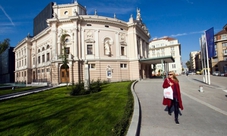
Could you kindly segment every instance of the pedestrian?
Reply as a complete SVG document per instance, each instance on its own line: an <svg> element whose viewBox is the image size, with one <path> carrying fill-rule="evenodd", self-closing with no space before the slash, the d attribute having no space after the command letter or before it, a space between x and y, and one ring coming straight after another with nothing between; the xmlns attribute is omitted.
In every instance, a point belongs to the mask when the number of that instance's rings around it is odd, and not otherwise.
<svg viewBox="0 0 227 136"><path fill-rule="evenodd" d="M171 109L173 105L174 107L175 123L178 124L179 124L178 115L181 114L179 110L179 107L182 111L183 109L183 108L181 96L179 82L174 72L173 71L169 71L168 73L168 77L164 80L163 84L163 88L168 88L170 85L173 91L173 100L167 98L163 98L163 105L167 105L168 110L168 114L171 115Z"/></svg>

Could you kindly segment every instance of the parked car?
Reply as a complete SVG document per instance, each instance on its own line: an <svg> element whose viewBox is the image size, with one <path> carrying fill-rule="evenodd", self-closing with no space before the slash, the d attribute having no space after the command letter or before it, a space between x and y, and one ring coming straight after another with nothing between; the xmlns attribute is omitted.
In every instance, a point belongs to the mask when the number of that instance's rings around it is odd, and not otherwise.
<svg viewBox="0 0 227 136"><path fill-rule="evenodd" d="M220 73L220 76L224 76L226 74L224 73Z"/></svg>
<svg viewBox="0 0 227 136"><path fill-rule="evenodd" d="M187 73L190 75L195 75L197 73L190 71Z"/></svg>
<svg viewBox="0 0 227 136"><path fill-rule="evenodd" d="M227 73L226 73L223 75L227 77Z"/></svg>
<svg viewBox="0 0 227 136"><path fill-rule="evenodd" d="M220 76L220 72L219 71L215 71L215 73L214 71L212 75L215 76Z"/></svg>

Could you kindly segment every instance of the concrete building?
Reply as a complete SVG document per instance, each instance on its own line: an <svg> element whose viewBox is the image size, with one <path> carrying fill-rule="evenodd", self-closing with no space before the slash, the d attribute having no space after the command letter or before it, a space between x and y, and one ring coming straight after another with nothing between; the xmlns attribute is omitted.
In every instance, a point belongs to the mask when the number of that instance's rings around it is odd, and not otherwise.
<svg viewBox="0 0 227 136"><path fill-rule="evenodd" d="M204 68L202 68L202 64L201 51L200 51L196 54L195 55L195 69L196 71L200 71Z"/></svg>
<svg viewBox="0 0 227 136"><path fill-rule="evenodd" d="M192 71L194 71L195 73L196 67L196 58L195 60L197 53L198 55L199 51L194 51L190 52L190 56L189 54L190 60L190 65L191 63L190 67L191 66L189 70Z"/></svg>
<svg viewBox="0 0 227 136"><path fill-rule="evenodd" d="M28 84L35 82L48 82L55 85L67 82L74 83L84 80L85 72L85 63L88 63L90 79L95 80L99 79L104 80L118 81L127 80L134 80L142 78L148 78L150 75L150 65L148 64L140 63L140 58L148 58L149 44L150 35L146 27L141 18L140 9L137 9L136 19L129 15L129 21L127 22L117 19L115 14L112 19L111 17L99 16L95 10L94 15L88 15L85 7L75 1L75 3L58 5L56 3L50 4L43 10L52 12L51 18L43 19L38 16L36 17L34 25L45 22L47 23L46 27L37 27L36 34L33 36L28 35L14 48L15 56L15 81L24 81ZM67 58L67 68L63 67L62 54L66 52ZM65 44L61 44L63 40Z"/></svg>
<svg viewBox="0 0 227 136"><path fill-rule="evenodd" d="M226 25L222 28L224 29L218 32L218 33L214 35L215 47L216 56L211 59L212 70L213 72L215 71L224 72L222 73L227 73L227 25Z"/></svg>
<svg viewBox="0 0 227 136"><path fill-rule="evenodd" d="M168 56L172 56L174 60L174 62L168 63L167 66L167 70L169 71L173 71L178 75L182 73L182 69L181 54L181 44L177 41L179 40L169 37L162 37L164 38L153 39L149 44L149 58L160 58ZM151 74L155 75L160 74L160 73L162 70L162 64L157 64L153 66L151 66L155 69L153 73Z"/></svg>

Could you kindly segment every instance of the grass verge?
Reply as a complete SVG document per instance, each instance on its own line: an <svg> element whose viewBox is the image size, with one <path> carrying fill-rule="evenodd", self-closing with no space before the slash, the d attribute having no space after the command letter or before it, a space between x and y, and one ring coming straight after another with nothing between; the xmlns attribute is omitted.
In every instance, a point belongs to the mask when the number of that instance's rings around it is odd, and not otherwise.
<svg viewBox="0 0 227 136"><path fill-rule="evenodd" d="M22 136L26 135L39 136L63 136L99 136L124 135L129 123L130 114L128 114L128 107L132 105L130 89L131 82L121 82L119 83L115 83L107 84L102 86L102 91L100 92L87 95L77 96L73 97L69 95L69 90L66 89L66 87L58 88L44 92L1 102L0 109L0 135ZM117 127L121 125L124 129ZM126 122L126 125L122 122Z"/></svg>
<svg viewBox="0 0 227 136"><path fill-rule="evenodd" d="M11 94L14 93L26 91L36 89L40 87L34 87L30 86L32 87L18 87L13 90L11 89L0 89L0 96L3 95Z"/></svg>

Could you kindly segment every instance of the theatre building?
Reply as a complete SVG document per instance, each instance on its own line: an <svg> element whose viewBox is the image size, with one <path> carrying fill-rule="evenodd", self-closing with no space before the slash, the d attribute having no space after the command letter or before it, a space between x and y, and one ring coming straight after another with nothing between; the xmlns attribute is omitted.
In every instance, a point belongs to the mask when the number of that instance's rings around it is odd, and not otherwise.
<svg viewBox="0 0 227 136"><path fill-rule="evenodd" d="M115 81L132 80L149 78L151 74L150 68L150 64L140 63L140 59L148 58L150 35L146 27L141 18L140 9L137 9L136 19L129 15L129 19L127 22L118 19L113 13L113 17L107 17L98 15L96 10L93 15L88 15L85 7L76 2L69 4L63 4L49 3L34 19L34 23L33 36L29 35L24 38L14 49L15 55L15 82L25 82L29 84L37 82L47 82L56 85L67 82L72 83L83 81L86 73L85 66L88 66L88 73L90 77L90 80L98 80L96 79ZM63 65L63 56L66 56L67 66Z"/></svg>

